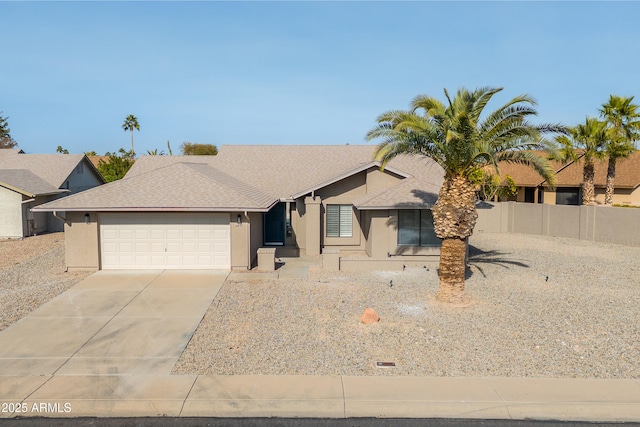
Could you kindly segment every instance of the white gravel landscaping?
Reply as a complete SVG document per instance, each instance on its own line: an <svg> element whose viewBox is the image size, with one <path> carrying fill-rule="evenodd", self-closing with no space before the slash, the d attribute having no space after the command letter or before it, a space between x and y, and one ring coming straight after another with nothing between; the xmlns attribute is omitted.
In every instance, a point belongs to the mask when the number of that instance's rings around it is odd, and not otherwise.
<svg viewBox="0 0 640 427"><path fill-rule="evenodd" d="M65 272L64 255L64 233L52 233L15 240L0 239L0 332L40 306L74 285L92 272Z"/></svg>
<svg viewBox="0 0 640 427"><path fill-rule="evenodd" d="M595 378L640 378L640 248L530 235L479 233L471 238L471 261L467 290L473 302L470 307L449 307L433 301L438 283L436 271L413 267L403 272L347 273L310 272L308 280L228 280L223 286L174 369L174 374L249 374L479 376ZM382 319L377 324L363 325L359 318L368 306L376 309ZM377 361L396 363L392 368L376 368Z"/></svg>

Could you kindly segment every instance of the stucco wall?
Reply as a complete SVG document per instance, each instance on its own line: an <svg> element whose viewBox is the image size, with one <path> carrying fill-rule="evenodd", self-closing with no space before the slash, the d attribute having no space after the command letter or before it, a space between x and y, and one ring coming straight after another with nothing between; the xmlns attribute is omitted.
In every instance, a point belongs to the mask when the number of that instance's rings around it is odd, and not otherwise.
<svg viewBox="0 0 640 427"><path fill-rule="evenodd" d="M85 224L84 217L84 212L67 212L64 230L65 230L65 257L67 269L99 269L100 264L99 249L99 240L98 215L95 213L90 213L90 219L89 224Z"/></svg>
<svg viewBox="0 0 640 427"><path fill-rule="evenodd" d="M553 236L622 244L634 246L640 246L640 208L629 208L598 206L577 206L539 205L511 202L494 203L492 208L478 209L479 218L474 231L489 232L507 232Z"/></svg>
<svg viewBox="0 0 640 427"><path fill-rule="evenodd" d="M382 171L378 168L371 168L366 171L366 191L368 194L380 191L393 185L397 184L402 178L402 177L388 171Z"/></svg>
<svg viewBox="0 0 640 427"><path fill-rule="evenodd" d="M22 194L13 191L0 186L0 237L5 238L16 238L23 237L23 217L21 203L23 199Z"/></svg>
<svg viewBox="0 0 640 427"><path fill-rule="evenodd" d="M250 266L256 265L257 261L257 251L263 244L263 214L258 212L249 213L250 229Z"/></svg>
<svg viewBox="0 0 640 427"><path fill-rule="evenodd" d="M240 214L241 224L238 226L237 219L238 213L232 213L230 216L230 229L231 269L240 270L245 270L251 267L251 255L249 251L250 247L250 224L247 218L242 214Z"/></svg>

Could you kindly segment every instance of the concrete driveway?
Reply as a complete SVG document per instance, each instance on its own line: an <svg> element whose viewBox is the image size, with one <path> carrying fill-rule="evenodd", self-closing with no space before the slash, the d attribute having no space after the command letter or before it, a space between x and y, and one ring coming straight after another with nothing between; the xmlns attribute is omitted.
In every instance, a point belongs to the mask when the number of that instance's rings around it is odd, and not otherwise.
<svg viewBox="0 0 640 427"><path fill-rule="evenodd" d="M0 333L0 375L125 375L130 374L163 375L169 374L227 276L229 272L209 271L181 271L155 270L151 271L101 271L92 275Z"/></svg>

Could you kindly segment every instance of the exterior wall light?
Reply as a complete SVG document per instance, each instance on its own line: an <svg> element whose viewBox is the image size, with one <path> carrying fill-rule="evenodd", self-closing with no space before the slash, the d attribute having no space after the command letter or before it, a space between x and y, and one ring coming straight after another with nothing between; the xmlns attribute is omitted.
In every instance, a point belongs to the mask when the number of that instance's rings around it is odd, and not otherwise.
<svg viewBox="0 0 640 427"><path fill-rule="evenodd" d="M237 217L237 226L241 226L242 224L242 219L240 214L238 214Z"/></svg>
<svg viewBox="0 0 640 427"><path fill-rule="evenodd" d="M85 224L89 224L90 222L90 216L88 213L84 215L84 220Z"/></svg>

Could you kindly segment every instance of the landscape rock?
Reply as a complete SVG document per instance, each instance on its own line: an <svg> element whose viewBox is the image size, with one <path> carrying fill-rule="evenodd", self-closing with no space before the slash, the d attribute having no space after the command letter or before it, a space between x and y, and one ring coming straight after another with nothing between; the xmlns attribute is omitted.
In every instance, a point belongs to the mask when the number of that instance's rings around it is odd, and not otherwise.
<svg viewBox="0 0 640 427"><path fill-rule="evenodd" d="M377 312L372 308L367 308L364 312L361 318L361 322L365 324L371 324L379 321L381 319L380 318Z"/></svg>

